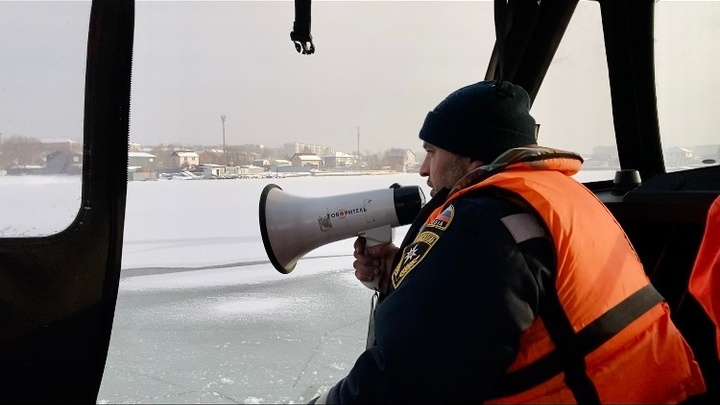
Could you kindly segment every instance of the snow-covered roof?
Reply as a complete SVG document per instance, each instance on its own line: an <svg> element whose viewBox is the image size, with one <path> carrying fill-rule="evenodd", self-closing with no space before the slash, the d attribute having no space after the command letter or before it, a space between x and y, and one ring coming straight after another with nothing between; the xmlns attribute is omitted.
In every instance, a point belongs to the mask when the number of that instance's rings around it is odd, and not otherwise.
<svg viewBox="0 0 720 405"><path fill-rule="evenodd" d="M297 154L295 155L299 160L306 161L321 161L322 159L318 156L315 154Z"/></svg>
<svg viewBox="0 0 720 405"><path fill-rule="evenodd" d="M69 143L71 144L76 143L80 143L82 142L77 140L66 138L48 138L44 139L41 139L40 142L44 144L58 144Z"/></svg>
<svg viewBox="0 0 720 405"><path fill-rule="evenodd" d="M149 153L143 152L129 152L128 156L131 157L141 157L154 158L158 156Z"/></svg>
<svg viewBox="0 0 720 405"><path fill-rule="evenodd" d="M172 154L181 157L197 157L199 156L196 152L190 151L176 151Z"/></svg>
<svg viewBox="0 0 720 405"><path fill-rule="evenodd" d="M322 156L325 157L345 158L353 158L357 157L355 155L351 155L343 152L336 152L334 153L329 154Z"/></svg>

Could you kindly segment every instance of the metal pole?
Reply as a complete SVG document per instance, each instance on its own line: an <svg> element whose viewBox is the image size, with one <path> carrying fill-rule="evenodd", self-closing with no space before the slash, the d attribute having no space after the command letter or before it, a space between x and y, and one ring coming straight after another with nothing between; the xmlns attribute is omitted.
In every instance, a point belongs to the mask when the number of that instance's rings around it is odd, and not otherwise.
<svg viewBox="0 0 720 405"><path fill-rule="evenodd" d="M221 115L222 126L223 138L223 157L226 167L228 162L227 160L225 133L225 127L226 115L222 114L224 115Z"/></svg>
<svg viewBox="0 0 720 405"><path fill-rule="evenodd" d="M359 168L361 163L360 160L360 128L361 127L357 126L357 151L358 159L357 164Z"/></svg>

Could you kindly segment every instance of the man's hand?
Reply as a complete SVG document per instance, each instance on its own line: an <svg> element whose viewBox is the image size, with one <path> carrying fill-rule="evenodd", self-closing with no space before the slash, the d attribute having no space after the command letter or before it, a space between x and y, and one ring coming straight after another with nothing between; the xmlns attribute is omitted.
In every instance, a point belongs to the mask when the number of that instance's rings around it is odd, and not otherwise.
<svg viewBox="0 0 720 405"><path fill-rule="evenodd" d="M394 257L399 248L391 242L370 246L366 246L367 240L363 237L358 237L354 244L354 254L355 260L353 264L355 271L356 278L362 282L372 282L377 277L379 277L377 290L381 292L386 292L392 270L392 265Z"/></svg>

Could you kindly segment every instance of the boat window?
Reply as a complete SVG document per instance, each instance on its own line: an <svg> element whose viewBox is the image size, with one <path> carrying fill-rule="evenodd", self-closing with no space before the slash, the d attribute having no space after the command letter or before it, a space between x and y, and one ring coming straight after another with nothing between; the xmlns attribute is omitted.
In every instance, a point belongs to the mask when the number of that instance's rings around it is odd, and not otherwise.
<svg viewBox="0 0 720 405"><path fill-rule="evenodd" d="M580 2L555 55L533 105L532 112L540 126L538 140L539 144L571 151L578 153L584 158L584 163L580 172L575 176L579 181L587 182L613 179L619 163L613 124L608 74L599 4L595 2Z"/></svg>
<svg viewBox="0 0 720 405"><path fill-rule="evenodd" d="M720 14L720 2L708 1L689 2L671 1L658 1L655 8L656 75L659 121L666 171L673 171L697 168L720 164L720 136L717 129L717 116L720 103L720 78L717 73L717 67L720 62L720 49L717 45L720 40L720 25L717 18Z"/></svg>
<svg viewBox="0 0 720 405"><path fill-rule="evenodd" d="M45 236L57 233L67 228L79 212L81 197L82 145L83 135L83 111L86 52L90 6L90 1L49 2L0 1L0 111L0 238Z"/></svg>
<svg viewBox="0 0 720 405"><path fill-rule="evenodd" d="M494 42L493 2L440 2L312 1L312 33L315 54L299 55L290 39L294 18L294 3L289 1L138 1L136 7L130 129L131 151L121 277L108 357L98 398L98 403L212 403L305 403L346 375L365 346L372 291L356 281L352 267L352 238L325 245L306 254L289 275L274 270L263 247L257 207L263 187L271 183L296 196L316 197L387 188L394 183L420 186L429 197L426 180L416 172L424 154L418 134L425 116L453 90L484 78ZM407 227L399 227L394 239L399 245Z"/></svg>

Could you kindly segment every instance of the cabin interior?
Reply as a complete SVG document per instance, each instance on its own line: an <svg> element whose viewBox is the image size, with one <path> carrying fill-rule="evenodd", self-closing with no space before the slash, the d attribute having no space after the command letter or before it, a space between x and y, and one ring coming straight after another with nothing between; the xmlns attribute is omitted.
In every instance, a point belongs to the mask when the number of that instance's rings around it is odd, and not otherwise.
<svg viewBox="0 0 720 405"><path fill-rule="evenodd" d="M127 181L128 136L135 4L133 0L92 1L89 27L84 116L82 210L68 229L51 236L0 238L0 349L3 395L7 402L58 402L95 403L107 354L120 276ZM629 235L654 285L672 306L673 318L696 353L708 384L708 392L703 397L691 399L688 403L720 403L720 361L715 345L715 325L686 287L704 231L708 209L720 192L720 166L716 163L705 167L667 172L663 156L657 108L654 19L657 0L596 0L601 12L612 105L612 117L621 169L639 174L643 183L624 182L623 177L586 184L606 205ZM494 2L495 44L489 65L476 67L488 79L502 78L523 86L533 98L537 95L579 2L575 0L498 0ZM310 32L311 1L296 0L293 38L299 57L316 57L322 47L315 49Z"/></svg>

